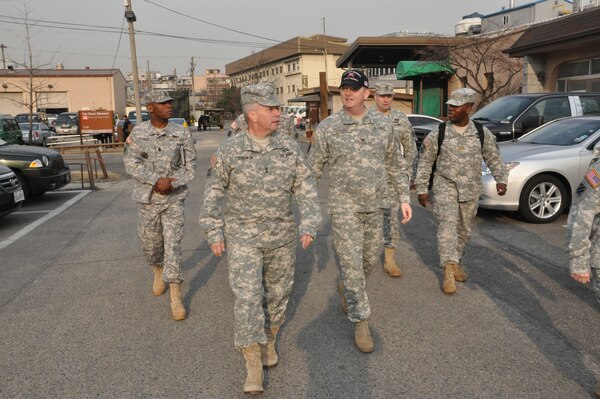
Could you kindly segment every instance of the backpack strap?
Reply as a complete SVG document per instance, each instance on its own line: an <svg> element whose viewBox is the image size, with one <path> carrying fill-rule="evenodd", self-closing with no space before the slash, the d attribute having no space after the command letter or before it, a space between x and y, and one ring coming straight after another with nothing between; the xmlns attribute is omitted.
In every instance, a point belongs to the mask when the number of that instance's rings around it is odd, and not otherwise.
<svg viewBox="0 0 600 399"><path fill-rule="evenodd" d="M477 130L481 146L483 149L484 141L484 133L483 126L480 122L474 121L473 122Z"/></svg>

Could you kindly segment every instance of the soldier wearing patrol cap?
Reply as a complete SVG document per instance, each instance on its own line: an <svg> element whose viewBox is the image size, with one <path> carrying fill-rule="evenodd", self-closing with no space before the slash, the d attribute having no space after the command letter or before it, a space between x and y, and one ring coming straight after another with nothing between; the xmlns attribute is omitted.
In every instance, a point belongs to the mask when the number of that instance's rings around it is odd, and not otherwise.
<svg viewBox="0 0 600 399"><path fill-rule="evenodd" d="M375 265L379 263L383 245L383 210L400 204L404 224L412 217L406 166L400 153L391 120L379 113L369 113L363 103L369 96L368 79L362 71L351 70L343 73L340 88L343 105L342 110L324 119L319 125L313 137L314 141L308 156L308 163L317 178L322 174L325 164L329 165L329 202L334 246L339 259L340 275L338 290L342 300L342 309L354 325L355 344L359 351L366 353L374 351L374 344L369 328L370 306L366 289L366 280ZM393 193L388 193L391 186Z"/></svg>
<svg viewBox="0 0 600 399"><path fill-rule="evenodd" d="M394 129L394 136L404 158L408 171L407 177L410 181L414 180L414 173L417 157L417 152L416 141L412 127L406 115L399 110L393 109L391 107L393 101L394 87L391 83L381 82L375 85L375 93L374 97L376 105L369 110L370 112L383 114L392 121ZM396 247L400 239L399 229L398 208L399 204L393 203L391 209L384 209L383 233L384 239L384 260L383 269L385 273L392 277L401 277L402 273L394 258Z"/></svg>
<svg viewBox="0 0 600 399"><path fill-rule="evenodd" d="M428 189L434 162L436 167L433 177L433 211L438 221L438 230L437 234L440 265L444 274L442 289L445 294L452 294L456 292L456 281L463 282L467 280L467 275L461 265L467 243L470 236L472 223L476 213L478 200L483 190L481 179L481 164L485 161L496 181L497 194L501 196L506 194L508 171L501 158L495 137L488 129L482 126L478 127L468 118L476 98L476 92L469 88L462 88L452 92L448 102L448 122L444 126L443 142L440 138L440 129L433 129L424 140L421 147L415 182L419 203L425 208L429 202Z"/></svg>
<svg viewBox="0 0 600 399"><path fill-rule="evenodd" d="M149 265L153 267L154 277L152 292L155 296L161 296L166 290L165 282L169 284L172 317L176 320L186 319L187 313L181 299L181 284L183 280L181 269L181 243L184 221L184 201L188 194L187 183L193 179L195 172L196 151L189 129L177 124L169 123L168 119L172 116L172 98L164 91L148 91L144 97L144 103L151 115L150 120L136 125L128 138L125 148L124 161L127 173L134 179L132 199L138 203L138 230L144 254Z"/></svg>
<svg viewBox="0 0 600 399"><path fill-rule="evenodd" d="M230 286L235 296L234 311L235 330L234 335L235 348L242 351L246 362L247 376L243 392L254 393L263 392L263 366L270 367L277 365L276 336L285 319L284 315L292 289L296 255L296 239L300 235L300 243L305 250L313 242L321 217L315 181L295 140L284 134L274 134L280 119L279 102L272 85L262 83L241 88L241 96L247 128L221 145L217 152L206 184L200 221L214 255L222 256L227 248ZM296 199L301 221L298 232L292 210L292 196ZM227 200L223 219L221 209L225 196Z"/></svg>

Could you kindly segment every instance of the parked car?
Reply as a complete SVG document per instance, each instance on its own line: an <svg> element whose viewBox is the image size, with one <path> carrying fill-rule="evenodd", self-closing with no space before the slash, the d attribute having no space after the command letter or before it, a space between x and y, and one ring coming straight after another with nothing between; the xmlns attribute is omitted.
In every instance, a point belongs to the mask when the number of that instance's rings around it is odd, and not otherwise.
<svg viewBox="0 0 600 399"><path fill-rule="evenodd" d="M546 123L559 118L600 113L600 93L530 93L526 94L511 95L499 98L478 110L473 114L471 119L482 123L497 137L497 141L503 141L515 139L536 128Z"/></svg>
<svg viewBox="0 0 600 399"><path fill-rule="evenodd" d="M56 134L50 130L49 126L43 123L39 122L32 123L32 128L31 132L34 140L31 140L30 135L30 125L27 121L27 123L20 123L19 126L21 130L24 142L28 144L38 144L47 147L47 138L54 135Z"/></svg>
<svg viewBox="0 0 600 399"><path fill-rule="evenodd" d="M0 138L8 143L15 144L20 144L24 143L21 130L15 118L9 115L0 115Z"/></svg>
<svg viewBox="0 0 600 399"><path fill-rule="evenodd" d="M171 122L181 125L185 127L188 127L187 121L183 118L169 118L168 121Z"/></svg>
<svg viewBox="0 0 600 399"><path fill-rule="evenodd" d="M79 120L77 112L64 112L59 115L56 121L55 128L56 133L60 135L71 135L79 133Z"/></svg>
<svg viewBox="0 0 600 399"><path fill-rule="evenodd" d="M506 195L501 197L497 195L495 182L488 168L484 166L482 174L483 192L479 204L481 208L513 211L517 211L528 221L534 223L546 223L557 219L569 205L593 157L594 148L600 148L600 116L579 117L559 119L542 126L517 140L498 144L502 158L510 170Z"/></svg>
<svg viewBox="0 0 600 399"><path fill-rule="evenodd" d="M57 151L46 148L9 144L3 140L0 140L0 163L8 167L14 172L22 187L26 199L31 195L41 195L47 191L57 189L62 187L69 183L71 179L70 170L62 157Z"/></svg>
<svg viewBox="0 0 600 399"><path fill-rule="evenodd" d="M145 110L141 110L142 120L143 122L146 121L150 120L150 115L149 111ZM128 115L128 119L131 121L133 121L137 119L136 111L134 110L135 111L130 111Z"/></svg>
<svg viewBox="0 0 600 399"><path fill-rule="evenodd" d="M48 120L47 116L45 112L35 112L31 114L31 118L32 122L42 122L48 124ZM27 113L16 114L15 118L18 124L19 123L29 122L30 118L30 114L28 113Z"/></svg>
<svg viewBox="0 0 600 399"><path fill-rule="evenodd" d="M47 114L48 124L51 128L53 128L58 117L58 114L54 114L50 113L52 114Z"/></svg>
<svg viewBox="0 0 600 399"><path fill-rule="evenodd" d="M409 121L413 127L417 144L417 147L419 147L424 139L431 130L438 127L442 120L431 116L418 114L407 114Z"/></svg>
<svg viewBox="0 0 600 399"><path fill-rule="evenodd" d="M14 172L9 168L3 165L0 165L0 217L3 217L21 208L24 200L24 193L21 187L21 185Z"/></svg>

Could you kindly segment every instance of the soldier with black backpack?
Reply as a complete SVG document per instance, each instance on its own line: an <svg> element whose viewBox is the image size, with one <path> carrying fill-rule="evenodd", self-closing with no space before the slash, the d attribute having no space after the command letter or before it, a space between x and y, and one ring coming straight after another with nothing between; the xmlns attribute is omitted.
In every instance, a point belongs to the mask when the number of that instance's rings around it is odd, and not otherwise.
<svg viewBox="0 0 600 399"><path fill-rule="evenodd" d="M429 202L429 185L432 178L433 211L438 221L438 248L440 263L444 273L443 292L450 295L456 292L456 281L466 281L467 275L462 268L461 263L471 232L471 228L477 207L478 199L482 192L481 173L482 161L486 162L496 181L497 193L501 196L505 194L507 187L508 171L501 158L495 137L488 129L470 120L469 116L477 95L473 89L463 88L454 91L447 102L449 122L441 124L438 130L432 130L424 140L421 147L415 182L419 203L425 208Z"/></svg>

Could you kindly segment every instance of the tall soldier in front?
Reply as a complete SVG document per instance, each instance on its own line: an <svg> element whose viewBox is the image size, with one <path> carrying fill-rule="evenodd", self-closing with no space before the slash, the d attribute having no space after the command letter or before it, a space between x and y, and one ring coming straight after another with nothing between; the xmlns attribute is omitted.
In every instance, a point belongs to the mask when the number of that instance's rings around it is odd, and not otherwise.
<svg viewBox="0 0 600 399"><path fill-rule="evenodd" d="M333 233L333 242L339 261L341 278L338 284L338 290L342 300L342 309L354 325L355 343L359 351L366 353L374 351L374 344L369 327L370 306L366 289L366 279L380 259L383 248L383 209L400 206L404 224L412 217L406 166L399 150L390 119L378 113L369 113L363 103L369 96L368 79L362 71L351 70L343 73L340 86L343 109L325 119L319 124L314 137L314 142L308 156L308 164L318 179L327 163L329 167L330 181L329 206ZM393 190L392 196L388 192L388 182Z"/></svg>
<svg viewBox="0 0 600 399"><path fill-rule="evenodd" d="M187 183L192 180L195 174L196 151L189 129L167 121L172 115L172 98L164 91L155 90L145 94L144 102L151 116L150 120L135 126L126 142L124 161L127 173L135 180L132 197L138 204L138 229L145 257L154 272L154 279L152 291L155 296L161 296L166 290L165 282L169 284L172 316L176 321L186 319L187 313L181 299L181 283L183 282L181 254L181 244L184 222L184 201L188 194Z"/></svg>
<svg viewBox="0 0 600 399"><path fill-rule="evenodd" d="M301 220L299 228L300 242L304 250L313 242L321 218L315 181L295 140L276 131L280 119L279 102L272 85L263 83L244 87L241 91L242 104L248 127L221 145L216 154L205 189L203 207L199 218L212 251L217 256L222 256L227 243L230 286L235 296L234 312L235 326L234 340L235 348L242 351L246 361L247 377L244 387L246 393L263 392L263 365L269 367L277 365L276 336L285 319L284 315L292 289L296 255L296 225L292 211L292 196L296 199ZM224 221L221 216L222 201L227 196Z"/></svg>
<svg viewBox="0 0 600 399"><path fill-rule="evenodd" d="M501 158L494 135L486 128L470 120L469 115L475 102L476 92L469 88L462 88L452 92L448 105L448 123L441 124L437 130L432 130L424 140L420 150L420 154L415 182L419 203L426 208L429 201L428 189L431 176L433 172L433 210L438 222L438 230L437 234L440 265L444 274L442 289L445 294L453 294L457 291L455 281L464 282L468 278L461 264L467 243L470 237L472 224L477 208L477 204L482 191L481 175L482 161L486 162L496 181L497 193L501 196L505 194L507 187L508 171Z"/></svg>

